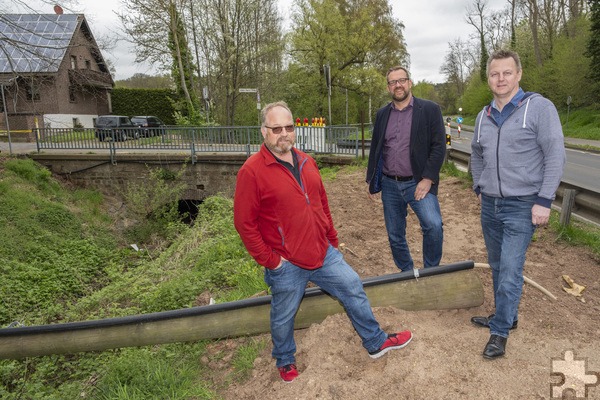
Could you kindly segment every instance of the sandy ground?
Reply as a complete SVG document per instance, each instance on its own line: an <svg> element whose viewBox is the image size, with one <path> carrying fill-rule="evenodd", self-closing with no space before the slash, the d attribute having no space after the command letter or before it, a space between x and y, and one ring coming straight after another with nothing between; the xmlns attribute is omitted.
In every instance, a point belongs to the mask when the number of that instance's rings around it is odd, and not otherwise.
<svg viewBox="0 0 600 400"><path fill-rule="evenodd" d="M558 298L554 301L530 285L525 285L520 308L519 326L509 337L506 356L490 362L480 355L490 335L488 330L470 325L470 316L493 313L490 270L477 268L485 293L485 303L477 308L410 312L390 307L375 308L375 314L384 330L390 332L406 329L413 331L414 339L406 348L391 352L376 361L369 358L345 314L331 316L321 323L296 332L299 377L291 384L281 382L270 354L270 343L254 363L254 368L247 380L232 385L218 393L225 399L455 399L551 399L553 383L560 386L561 377L553 373L553 361L565 360L565 352L572 351L580 369L569 375L558 398L577 398L600 399L600 385L592 386L570 378L575 377L592 382L600 382L600 261L586 249L568 246L547 229L540 229L530 247L524 273ZM363 278L397 272L392 260L383 220L382 204L367 199L362 169L326 182L333 217L341 242L346 245L345 258ZM487 263L479 219L479 206L473 193L455 178L446 178L440 185L439 197L444 221L445 234L443 264L466 260ZM414 261L422 267L420 228L415 214L409 213L408 236ZM577 283L587 287L579 299L564 291L563 273L569 276ZM232 349L248 338L216 343L215 350Z"/></svg>

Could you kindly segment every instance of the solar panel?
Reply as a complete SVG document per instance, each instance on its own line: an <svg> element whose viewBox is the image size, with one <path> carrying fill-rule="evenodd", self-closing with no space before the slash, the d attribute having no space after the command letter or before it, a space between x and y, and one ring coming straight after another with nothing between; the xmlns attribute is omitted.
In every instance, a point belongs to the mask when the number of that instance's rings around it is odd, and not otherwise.
<svg viewBox="0 0 600 400"><path fill-rule="evenodd" d="M6 14L0 16L0 73L24 73L57 72L77 26L78 15L72 14Z"/></svg>

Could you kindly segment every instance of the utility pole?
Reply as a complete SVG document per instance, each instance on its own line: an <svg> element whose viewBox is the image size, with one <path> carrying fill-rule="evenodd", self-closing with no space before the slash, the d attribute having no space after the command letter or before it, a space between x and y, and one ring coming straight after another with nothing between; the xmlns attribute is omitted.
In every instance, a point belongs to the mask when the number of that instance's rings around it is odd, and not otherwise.
<svg viewBox="0 0 600 400"><path fill-rule="evenodd" d="M328 126L332 126L331 105L331 80L330 67L329 63L324 66L324 69L326 80L328 91L328 113L329 111L328 118Z"/></svg>
<svg viewBox="0 0 600 400"><path fill-rule="evenodd" d="M5 87L8 86L12 85L14 78L10 78L7 82L0 82L1 91L2 99L2 105L4 110L5 122L7 131L9 147L9 154L12 155L12 146L10 130L9 122L8 117L6 100L5 95Z"/></svg>
<svg viewBox="0 0 600 400"><path fill-rule="evenodd" d="M258 116L258 124L260 127L260 113L261 107L260 100L260 96L258 88L240 88L239 91L241 93L256 93L257 104Z"/></svg>
<svg viewBox="0 0 600 400"><path fill-rule="evenodd" d="M346 126L348 126L348 90L346 87L345 91L346 97Z"/></svg>

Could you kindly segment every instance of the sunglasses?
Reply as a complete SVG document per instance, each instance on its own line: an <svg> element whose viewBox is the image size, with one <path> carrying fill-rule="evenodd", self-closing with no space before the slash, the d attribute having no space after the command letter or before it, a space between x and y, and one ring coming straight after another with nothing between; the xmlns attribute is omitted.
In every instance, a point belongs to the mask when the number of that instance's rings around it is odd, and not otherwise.
<svg viewBox="0 0 600 400"><path fill-rule="evenodd" d="M266 128L271 129L274 134L278 134L282 133L282 131L285 127L286 132L290 133L294 131L294 125L288 125L284 127L281 126L277 127L273 127L267 126L265 125Z"/></svg>

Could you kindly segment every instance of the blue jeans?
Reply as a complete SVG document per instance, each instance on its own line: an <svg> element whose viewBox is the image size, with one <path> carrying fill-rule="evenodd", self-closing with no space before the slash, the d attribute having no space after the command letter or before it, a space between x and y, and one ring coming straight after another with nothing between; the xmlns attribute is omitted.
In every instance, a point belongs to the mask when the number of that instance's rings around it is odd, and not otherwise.
<svg viewBox="0 0 600 400"><path fill-rule="evenodd" d="M385 222L394 262L401 271L413 270L414 266L406 238L406 221L408 204L412 208L419 220L423 236L423 259L424 267L438 266L442 258L443 230L441 213L437 196L429 193L419 201L415 200L415 192L417 184L416 180L404 181L396 181L383 175L382 180L382 198Z"/></svg>
<svg viewBox="0 0 600 400"><path fill-rule="evenodd" d="M286 261L276 270L265 269L265 282L271 289L272 298L271 303L270 322L273 345L272 355L276 360L277 367L295 363L296 344L294 338L294 319L304 294L307 283L311 281L329 294L341 301L354 328L362 340L362 345L369 351L374 351L380 348L383 343L387 338L387 334L381 329L374 315L360 279L356 272L345 262L341 253L330 244L322 267L314 270L308 270L300 268Z"/></svg>
<svg viewBox="0 0 600 400"><path fill-rule="evenodd" d="M523 274L523 267L527 250L536 227L532 223L532 215L531 210L537 198L535 195L531 196L500 198L490 197L482 194L481 201L481 221L484 238L488 254L488 259L492 272L495 307L495 315L490 321L490 333L504 337L508 337L509 329L518 318L518 308L520 301L524 279Z"/></svg>

